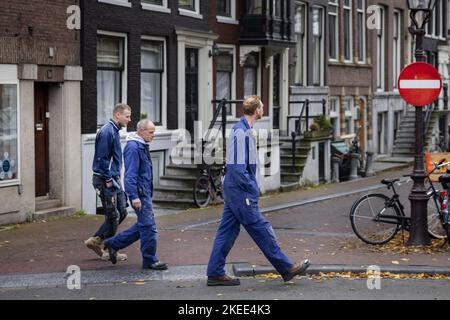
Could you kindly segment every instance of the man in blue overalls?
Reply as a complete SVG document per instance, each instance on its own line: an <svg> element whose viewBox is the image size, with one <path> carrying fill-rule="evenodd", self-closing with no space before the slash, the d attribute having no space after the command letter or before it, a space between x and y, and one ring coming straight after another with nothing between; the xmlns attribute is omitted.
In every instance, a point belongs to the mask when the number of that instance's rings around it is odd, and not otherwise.
<svg viewBox="0 0 450 320"><path fill-rule="evenodd" d="M143 119L137 123L137 133L130 133L127 138L127 143L124 150L125 176L124 175L125 190L137 215L137 223L128 229L105 241L105 245L109 252L110 260L114 265L117 261L117 250L127 247L136 241L140 239L141 243L140 247L142 255L144 269L165 270L168 268L167 264L159 261L156 256L157 242L157 230L152 205L153 183L152 161L151 161L149 145L154 136L155 126L151 120Z"/></svg>
<svg viewBox="0 0 450 320"><path fill-rule="evenodd" d="M86 246L91 249L104 260L108 260L109 256L108 252L103 250L102 245L104 240L115 235L118 225L127 217L127 202L125 194L120 181L120 176L122 165L122 152L120 140L120 130L128 125L131 120L131 108L125 104L117 104L113 110L113 117L98 131L95 142L95 151L92 168L93 172L93 185L102 202L103 212L105 216L105 221L95 234L85 241ZM126 260L127 256L124 254L118 254L118 260Z"/></svg>
<svg viewBox="0 0 450 320"><path fill-rule="evenodd" d="M258 96L253 96L246 99L243 104L243 111L244 115L232 130L227 148L227 168L223 185L224 199L225 204L220 226L217 232L207 270L208 279L207 286L230 286L239 285L240 281L225 274L225 260L239 234L241 223L266 257L281 275L285 282L297 275L303 274L310 264L307 259L300 263L293 264L283 253L277 243L272 226L262 215L258 207L259 189L256 178L256 148L251 129L257 120L261 119L264 113L263 104Z"/></svg>

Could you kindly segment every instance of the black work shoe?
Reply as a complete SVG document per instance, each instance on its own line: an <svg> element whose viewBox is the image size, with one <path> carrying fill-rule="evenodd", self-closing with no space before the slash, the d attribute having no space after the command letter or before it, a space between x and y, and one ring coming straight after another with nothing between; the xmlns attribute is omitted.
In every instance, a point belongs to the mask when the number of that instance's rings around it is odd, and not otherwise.
<svg viewBox="0 0 450 320"><path fill-rule="evenodd" d="M105 243L105 246L108 251L109 255L109 260L113 263L111 264L116 264L117 262L117 250L114 249L107 245L107 243Z"/></svg>
<svg viewBox="0 0 450 320"><path fill-rule="evenodd" d="M225 275L221 276L211 277L208 277L207 283L207 286L236 286L240 285L240 280L236 278L233 278L229 276Z"/></svg>
<svg viewBox="0 0 450 320"><path fill-rule="evenodd" d="M154 263L149 265L144 265L143 267L144 269L161 270L167 270L168 268L168 267L167 263L161 262L162 261L158 261Z"/></svg>
<svg viewBox="0 0 450 320"><path fill-rule="evenodd" d="M287 273L283 275L282 276L282 277L285 282L289 281L298 275L304 275L307 269L310 265L310 261L307 259L306 259L301 262L303 263L295 263L293 267L289 269Z"/></svg>

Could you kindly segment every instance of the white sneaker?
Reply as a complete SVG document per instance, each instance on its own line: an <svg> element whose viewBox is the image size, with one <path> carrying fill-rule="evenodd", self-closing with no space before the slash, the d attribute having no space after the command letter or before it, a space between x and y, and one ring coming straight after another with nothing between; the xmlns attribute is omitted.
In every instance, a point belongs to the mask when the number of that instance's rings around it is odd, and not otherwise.
<svg viewBox="0 0 450 320"><path fill-rule="evenodd" d="M126 261L128 258L126 254L121 253L117 252L117 261ZM101 259L105 261L109 261L110 260L109 253L107 250L103 250L103 253Z"/></svg>

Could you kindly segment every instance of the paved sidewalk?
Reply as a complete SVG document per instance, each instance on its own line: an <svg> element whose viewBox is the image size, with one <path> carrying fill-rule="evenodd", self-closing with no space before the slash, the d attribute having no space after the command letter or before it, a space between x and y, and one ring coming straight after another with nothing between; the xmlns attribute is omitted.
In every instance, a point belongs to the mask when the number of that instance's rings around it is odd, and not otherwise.
<svg viewBox="0 0 450 320"><path fill-rule="evenodd" d="M362 268L374 264L382 266L400 267L412 270L418 266L431 267L430 272L434 270L442 272L450 268L450 251L447 247L431 252L422 251L396 252L387 248L382 250L362 243L353 233L349 225L348 213L352 203L363 191L382 187L378 182L384 177L400 177L411 172L411 168L386 172L382 172L377 176L336 184L323 185L312 189L267 195L261 198L260 202L263 212L276 206L295 202L297 206L285 210L265 213L273 225L281 247L292 260L309 258L317 269L333 265L342 268L346 266L358 266ZM141 272L141 260L138 242L123 251L128 254L129 260L116 265L103 261L83 245L83 240L92 235L104 219L101 215L65 218L41 223L23 224L0 232L0 275L11 277L26 277L22 274L42 274L64 273L69 265L78 265L83 272L92 272L92 277L99 272L105 280L109 277L114 280L113 274L135 274ZM176 214L158 216L157 221L159 232L158 255L161 260L168 262L170 267L206 266L222 210L222 205L214 207L182 211ZM268 265L267 261L243 229L227 261L230 266L235 263L247 263L249 267ZM135 218L130 217L120 226L120 230L127 228L135 222ZM412 185L404 185L401 190L403 201L407 198L407 193Z"/></svg>

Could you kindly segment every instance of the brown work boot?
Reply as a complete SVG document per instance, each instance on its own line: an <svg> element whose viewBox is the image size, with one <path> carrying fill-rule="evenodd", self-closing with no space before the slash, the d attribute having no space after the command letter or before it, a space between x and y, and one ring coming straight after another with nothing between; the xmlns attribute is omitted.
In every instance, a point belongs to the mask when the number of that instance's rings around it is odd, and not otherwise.
<svg viewBox="0 0 450 320"><path fill-rule="evenodd" d="M310 262L307 258L300 263L295 263L293 267L290 268L286 274L282 275L282 277L285 282L289 281L298 275L304 275L307 269L310 265Z"/></svg>
<svg viewBox="0 0 450 320"><path fill-rule="evenodd" d="M102 247L103 240L99 237L98 236L96 237L91 237L85 241L84 242L86 246L90 249L92 249L95 253L101 257L102 257L103 254Z"/></svg>
<svg viewBox="0 0 450 320"><path fill-rule="evenodd" d="M222 275L224 276L208 277L207 284L207 286L235 286L240 285L240 280L236 278L233 278L227 275Z"/></svg>
<svg viewBox="0 0 450 320"><path fill-rule="evenodd" d="M127 254L123 254L123 253L116 252L116 257L117 261L126 261L128 259ZM101 259L105 261L109 261L110 260L110 256L108 250L102 250L102 255Z"/></svg>

